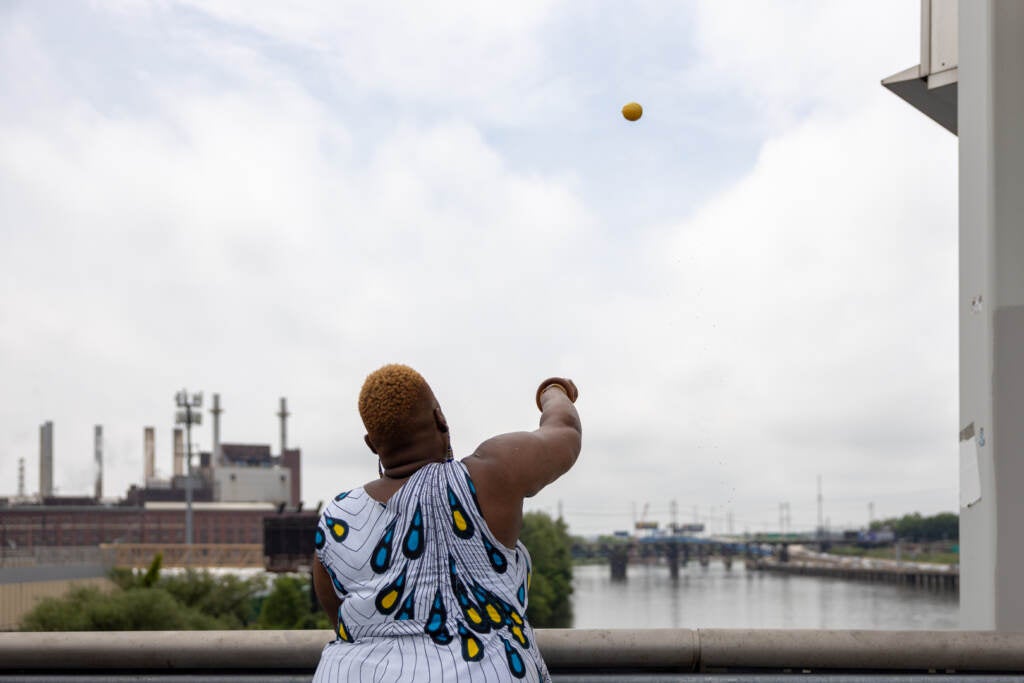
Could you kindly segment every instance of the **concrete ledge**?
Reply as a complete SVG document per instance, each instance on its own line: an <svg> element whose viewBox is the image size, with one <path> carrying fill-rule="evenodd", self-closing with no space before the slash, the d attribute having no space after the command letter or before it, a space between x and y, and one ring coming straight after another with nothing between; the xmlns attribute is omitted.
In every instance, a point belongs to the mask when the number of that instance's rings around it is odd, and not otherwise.
<svg viewBox="0 0 1024 683"><path fill-rule="evenodd" d="M1024 633L999 633L991 631L879 631L857 630L773 630L703 629L699 631L700 663L702 670L722 668L801 669L935 671L1024 671Z"/></svg>
<svg viewBox="0 0 1024 683"><path fill-rule="evenodd" d="M588 630L538 630L537 643L552 671L735 671L742 670L929 671L1024 672L1024 633L953 631L862 631L714 629ZM0 672L61 671L93 672L138 671L167 674L176 670L291 671L313 671L323 647L333 637L330 631L194 631L166 632L0 633Z"/></svg>
<svg viewBox="0 0 1024 683"><path fill-rule="evenodd" d="M578 629L542 629L536 631L537 644L550 670L625 669L685 671L698 670L700 650L698 631L686 629L588 630Z"/></svg>

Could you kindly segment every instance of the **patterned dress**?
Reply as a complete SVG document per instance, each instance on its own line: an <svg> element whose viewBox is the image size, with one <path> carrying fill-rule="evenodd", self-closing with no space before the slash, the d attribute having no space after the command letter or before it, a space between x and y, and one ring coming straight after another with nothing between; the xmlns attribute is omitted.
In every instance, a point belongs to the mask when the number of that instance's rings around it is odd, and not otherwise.
<svg viewBox="0 0 1024 683"><path fill-rule="evenodd" d="M362 487L337 495L321 516L316 534L317 555L330 576L339 599L337 638L324 647L314 682L334 681L550 681L526 616L530 575L530 556L521 541L509 550L492 535L482 516L473 483L463 463L452 460L425 466L412 475L386 505L372 499Z"/></svg>

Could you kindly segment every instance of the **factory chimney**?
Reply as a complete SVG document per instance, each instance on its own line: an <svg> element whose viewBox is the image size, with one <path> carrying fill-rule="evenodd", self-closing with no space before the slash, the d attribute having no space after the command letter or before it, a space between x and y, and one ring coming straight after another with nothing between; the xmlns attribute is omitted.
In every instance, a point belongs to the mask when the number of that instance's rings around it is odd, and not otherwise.
<svg viewBox="0 0 1024 683"><path fill-rule="evenodd" d="M102 425L94 425L94 444L95 466L94 498L98 501L102 498L103 460Z"/></svg>
<svg viewBox="0 0 1024 683"><path fill-rule="evenodd" d="M173 472L174 476L180 476L184 474L184 464L185 460L183 430L179 426L174 428L173 445L174 443L173 453Z"/></svg>
<svg viewBox="0 0 1024 683"><path fill-rule="evenodd" d="M144 476L143 487L148 486L150 481L155 479L155 431L154 427L144 427Z"/></svg>
<svg viewBox="0 0 1024 683"><path fill-rule="evenodd" d="M280 452L283 456L287 448L287 419L290 414L287 410L286 398L282 397L280 400L280 409L277 414L280 419Z"/></svg>
<svg viewBox="0 0 1024 683"><path fill-rule="evenodd" d="M40 428L40 480L39 489L41 498L52 496L53 492L53 425L52 421L46 421Z"/></svg>
<svg viewBox="0 0 1024 683"><path fill-rule="evenodd" d="M25 462L24 458L19 458L18 465L18 499L25 499Z"/></svg>
<svg viewBox="0 0 1024 683"><path fill-rule="evenodd" d="M221 463L220 419L220 415L223 411L220 406L219 394L214 393L212 399L213 405L210 411L213 417L212 423L213 441L213 446L211 456L211 467L218 467Z"/></svg>

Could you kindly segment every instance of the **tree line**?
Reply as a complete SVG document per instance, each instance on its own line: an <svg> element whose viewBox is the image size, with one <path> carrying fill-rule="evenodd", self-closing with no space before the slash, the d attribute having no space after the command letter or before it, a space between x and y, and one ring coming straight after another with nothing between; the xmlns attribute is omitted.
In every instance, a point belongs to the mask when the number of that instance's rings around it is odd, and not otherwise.
<svg viewBox="0 0 1024 683"><path fill-rule="evenodd" d="M898 539L914 542L958 541L959 535L959 519L957 514L948 512L923 517L918 511L905 516L873 521L869 527L874 531L890 528Z"/></svg>

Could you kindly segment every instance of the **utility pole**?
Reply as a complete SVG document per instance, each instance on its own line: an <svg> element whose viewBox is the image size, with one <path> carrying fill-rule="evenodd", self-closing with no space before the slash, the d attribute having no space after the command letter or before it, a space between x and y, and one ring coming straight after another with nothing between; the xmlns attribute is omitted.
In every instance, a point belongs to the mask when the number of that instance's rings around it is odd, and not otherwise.
<svg viewBox="0 0 1024 683"><path fill-rule="evenodd" d="M186 449L186 466L185 470L186 502L186 545L193 545L193 492L191 434L191 428L193 424L199 425L202 421L202 413L199 409L202 405L202 392L190 395L183 389L176 394L176 404L179 409L176 415L176 424L185 424L187 442Z"/></svg>

